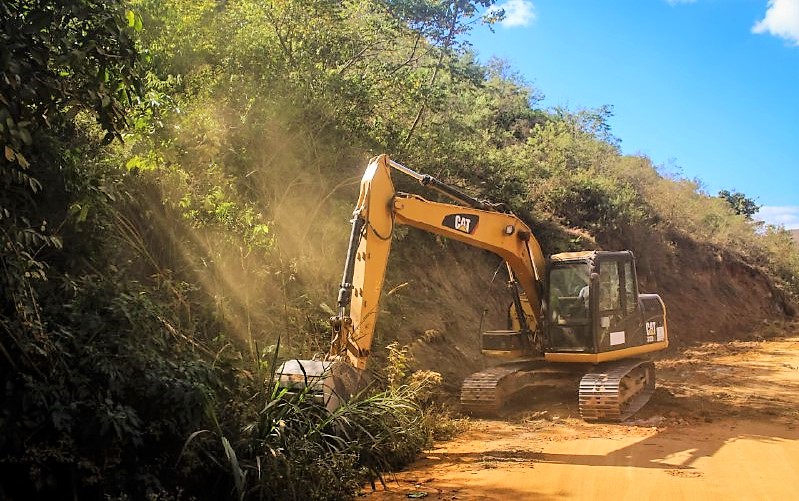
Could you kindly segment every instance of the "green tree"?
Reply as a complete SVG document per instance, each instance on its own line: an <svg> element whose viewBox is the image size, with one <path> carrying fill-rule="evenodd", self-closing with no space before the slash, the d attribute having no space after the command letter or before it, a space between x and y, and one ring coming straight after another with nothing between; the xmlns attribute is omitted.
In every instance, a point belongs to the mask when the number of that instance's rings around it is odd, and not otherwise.
<svg viewBox="0 0 799 501"><path fill-rule="evenodd" d="M161 481L161 468L173 466L184 439L204 420L208 394L215 385L212 369L173 337L171 314L164 297L155 298L120 271L132 259L118 248L122 239L112 230L121 198L120 172L110 155L125 128L129 106L137 97L137 54L132 37L140 22L124 0L7 0L0 5L0 264L0 384L4 389L0 402L0 460L4 474L0 480L0 497L19 499L62 497L99 499L106 496L143 498L166 487ZM163 410L179 407L182 411L170 415Z"/></svg>
<svg viewBox="0 0 799 501"><path fill-rule="evenodd" d="M137 16L124 9L124 0L100 1L9 0L0 4L0 144L0 243L5 254L18 256L20 262L33 263L34 250L43 245L58 245L58 239L52 234L54 226L62 224L61 220L52 221L47 229L48 216L64 216L71 202L63 192L73 186L71 164L66 157L70 148L77 149L94 141L85 124L77 125L82 117L95 117L106 142L119 137L125 122L125 107L135 95L137 79L135 67L137 55L131 35Z"/></svg>
<svg viewBox="0 0 799 501"><path fill-rule="evenodd" d="M753 199L746 197L743 193L735 191L733 192L725 189L719 191L718 197L726 201L737 215L743 215L746 219L751 220L753 215L757 213L761 206L756 203Z"/></svg>
<svg viewBox="0 0 799 501"><path fill-rule="evenodd" d="M63 2L43 0L8 0L0 4L1 28L0 36L0 128L6 160L25 167L26 161L18 154L33 144L35 135L41 130L63 125L80 112L87 112L95 116L110 139L120 136L121 129L125 124L125 105L135 93L137 79L135 69L137 55L131 35L137 19L133 12L125 10L126 1L118 0L108 1L78 0Z"/></svg>

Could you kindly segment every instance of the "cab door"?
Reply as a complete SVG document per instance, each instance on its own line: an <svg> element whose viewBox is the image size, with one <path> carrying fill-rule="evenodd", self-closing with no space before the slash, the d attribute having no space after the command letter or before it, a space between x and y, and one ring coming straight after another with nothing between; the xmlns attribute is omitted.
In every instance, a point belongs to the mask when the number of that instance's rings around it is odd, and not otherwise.
<svg viewBox="0 0 799 501"><path fill-rule="evenodd" d="M612 351L641 345L646 343L646 335L643 325L643 313L638 300L638 294L633 257L630 252L606 253L597 257L596 268L599 275L596 286L598 299L595 304L597 309L596 322L597 344L599 352Z"/></svg>

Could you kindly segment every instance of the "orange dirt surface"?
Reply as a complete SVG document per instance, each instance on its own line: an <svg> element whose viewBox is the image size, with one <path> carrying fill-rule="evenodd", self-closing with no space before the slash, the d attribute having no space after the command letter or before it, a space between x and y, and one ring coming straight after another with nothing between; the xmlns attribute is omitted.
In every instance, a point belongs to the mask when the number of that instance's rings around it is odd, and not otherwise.
<svg viewBox="0 0 799 501"><path fill-rule="evenodd" d="M592 424L579 420L573 388L527 395L504 420L473 420L470 430L451 441L438 443L409 468L385 479L385 487L366 488L361 495L373 501L416 498L456 500L546 500L573 499L653 500L698 499L796 499L799 482L799 337L786 337L763 341L736 341L706 344L680 350L667 359L657 360L658 388L650 403L628 422L619 424ZM799 330L794 323L792 333L799 336Z"/></svg>

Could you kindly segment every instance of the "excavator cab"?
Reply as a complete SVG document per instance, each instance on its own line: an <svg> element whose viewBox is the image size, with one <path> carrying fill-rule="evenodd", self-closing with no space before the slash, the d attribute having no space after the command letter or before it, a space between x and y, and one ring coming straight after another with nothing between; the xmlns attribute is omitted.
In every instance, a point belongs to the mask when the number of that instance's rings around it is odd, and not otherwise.
<svg viewBox="0 0 799 501"><path fill-rule="evenodd" d="M591 279L592 265L584 260L556 262L551 266L549 274L549 284L545 324L548 328L544 346L547 351L591 352L594 344L592 328L593 312L591 306Z"/></svg>
<svg viewBox="0 0 799 501"><path fill-rule="evenodd" d="M597 363L636 355L664 348L667 342L665 331L665 309L659 297L653 294L639 294L633 252L586 251L581 252L556 254L550 258L545 304L544 335L545 358L553 361Z"/></svg>

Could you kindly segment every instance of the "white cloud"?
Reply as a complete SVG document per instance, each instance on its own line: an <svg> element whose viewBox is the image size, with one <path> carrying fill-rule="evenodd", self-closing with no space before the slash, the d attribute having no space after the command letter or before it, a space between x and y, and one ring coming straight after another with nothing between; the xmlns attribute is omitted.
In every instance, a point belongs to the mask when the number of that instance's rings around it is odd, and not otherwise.
<svg viewBox="0 0 799 501"><path fill-rule="evenodd" d="M525 27L530 25L535 19L535 9L532 1L526 0L508 0L503 3L492 6L487 12L487 16L499 10L504 10L505 14L504 19L499 23L504 27L508 28L517 27Z"/></svg>
<svg viewBox="0 0 799 501"><path fill-rule="evenodd" d="M758 213L754 215L754 219L762 220L769 224L778 226L781 225L788 229L799 229L799 206L764 206L759 209Z"/></svg>
<svg viewBox="0 0 799 501"><path fill-rule="evenodd" d="M756 23L752 28L752 32L758 34L767 33L784 39L794 46L799 46L799 0L769 0L767 10L764 18Z"/></svg>

